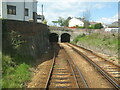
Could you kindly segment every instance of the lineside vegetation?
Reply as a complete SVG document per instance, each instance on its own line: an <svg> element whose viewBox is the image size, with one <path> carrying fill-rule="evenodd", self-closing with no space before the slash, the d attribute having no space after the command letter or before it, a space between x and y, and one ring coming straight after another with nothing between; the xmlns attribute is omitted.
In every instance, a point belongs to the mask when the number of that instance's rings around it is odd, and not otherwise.
<svg viewBox="0 0 120 90"><path fill-rule="evenodd" d="M82 45L89 46L87 47L92 46L98 48L102 49L100 50L106 50L104 49L111 51L109 52L114 52L114 54L118 54L118 49L119 51L120 47L117 46L120 46L120 41L118 39L118 35L117 34L113 34L99 33L93 33L89 35L85 35L85 34L77 36L73 41L73 42L70 43L78 44L79 46L79 44Z"/></svg>

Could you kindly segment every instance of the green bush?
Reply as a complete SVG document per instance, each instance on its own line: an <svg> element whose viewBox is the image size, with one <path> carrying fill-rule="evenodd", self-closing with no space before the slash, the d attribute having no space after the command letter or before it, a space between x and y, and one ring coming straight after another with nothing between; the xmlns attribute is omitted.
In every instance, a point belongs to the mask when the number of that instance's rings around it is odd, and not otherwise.
<svg viewBox="0 0 120 90"><path fill-rule="evenodd" d="M13 69L12 67L15 66L15 63L13 62L11 57L7 55L2 55L2 69L3 73L2 73L4 77L4 74L12 73Z"/></svg>
<svg viewBox="0 0 120 90"><path fill-rule="evenodd" d="M77 28L84 29L84 27L80 26Z"/></svg>
<svg viewBox="0 0 120 90"><path fill-rule="evenodd" d="M85 36L84 32L82 35L78 35L73 41L73 42L70 43L76 44L79 40L81 38Z"/></svg>
<svg viewBox="0 0 120 90"><path fill-rule="evenodd" d="M87 28L91 29L94 29L94 25L92 25Z"/></svg>
<svg viewBox="0 0 120 90"><path fill-rule="evenodd" d="M105 35L101 33L95 33L82 37L79 36L73 40L76 42L80 42L82 45L82 43L87 45L92 46L99 47L104 49L108 49L114 52L118 52L117 51L119 47L119 43L120 44L117 37L113 37L112 35Z"/></svg>
<svg viewBox="0 0 120 90"><path fill-rule="evenodd" d="M22 36L20 32L12 30L8 30L7 28L7 24L6 21L8 20L3 20L2 23L2 36L3 40L2 44L3 44L2 54L3 52L2 57L2 87L5 88L20 88L24 87L24 83L28 81L31 77L30 78L31 72L30 73L29 69L33 64L34 60L33 62L33 57L31 56L24 56L20 53L19 53L21 49L26 42L22 40Z"/></svg>
<svg viewBox="0 0 120 90"><path fill-rule="evenodd" d="M13 58L7 55L4 55L3 53L2 60L2 66L3 64L2 69L3 74L2 77L3 75L2 80L2 87L5 88L20 88L24 87L24 83L30 80L31 72L29 71L30 65L23 63L19 64L21 63L16 63L13 59Z"/></svg>
<svg viewBox="0 0 120 90"><path fill-rule="evenodd" d="M94 29L99 29L103 28L102 24L100 23L98 23L94 25Z"/></svg>

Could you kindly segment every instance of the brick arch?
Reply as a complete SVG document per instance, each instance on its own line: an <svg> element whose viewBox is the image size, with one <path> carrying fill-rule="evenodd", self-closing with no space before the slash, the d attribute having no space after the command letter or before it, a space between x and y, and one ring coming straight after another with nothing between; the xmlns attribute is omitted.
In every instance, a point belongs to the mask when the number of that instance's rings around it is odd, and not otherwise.
<svg viewBox="0 0 120 90"><path fill-rule="evenodd" d="M63 33L61 36L61 42L70 42L70 39L71 35L67 33Z"/></svg>
<svg viewBox="0 0 120 90"><path fill-rule="evenodd" d="M50 33L49 36L49 41L52 42L58 42L59 40L59 35L55 33Z"/></svg>

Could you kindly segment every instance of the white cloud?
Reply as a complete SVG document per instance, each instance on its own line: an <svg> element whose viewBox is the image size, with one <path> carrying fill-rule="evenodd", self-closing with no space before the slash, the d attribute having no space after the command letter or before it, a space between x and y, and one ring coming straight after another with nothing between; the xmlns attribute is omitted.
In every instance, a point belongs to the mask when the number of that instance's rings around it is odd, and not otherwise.
<svg viewBox="0 0 120 90"><path fill-rule="evenodd" d="M46 20L47 18L48 23L51 23L51 21L59 19L57 18L61 16L64 18L66 18L70 16L73 17L82 17L83 16L83 12L87 11L86 10L87 8L87 10L91 9L91 5L88 1L86 6L86 3L82 2L76 2L74 1L79 1L77 0L73 1L75 2L60 2L62 3L58 2L46 2L48 3L43 2L39 2L38 5L38 14L41 14L41 6L43 3L44 7L44 13ZM96 8L101 8L104 6L101 4L95 4L94 8L93 6L92 8L98 9ZM70 0L66 0L68 1Z"/></svg>
<svg viewBox="0 0 120 90"><path fill-rule="evenodd" d="M104 24L109 24L113 22L118 21L118 14L114 15L114 16L110 18L106 18L104 17L98 20L97 21L97 22L106 23Z"/></svg>
<svg viewBox="0 0 120 90"><path fill-rule="evenodd" d="M105 5L103 4L96 4L92 7L95 8L96 8L100 9L105 7Z"/></svg>
<svg viewBox="0 0 120 90"><path fill-rule="evenodd" d="M95 9L104 9L105 7L109 7L102 3L95 3L94 5L90 3L92 2L87 2L87 4L84 2L79 2L82 0L60 0L62 1L58 0L54 1L55 0L48 1L50 0L37 0L39 1L38 4L38 14L41 14L41 6L43 3L44 7L44 13L45 17L49 24L53 23L51 21L59 19L57 18L61 16L64 18L66 18L70 16L73 17L81 17L83 16L83 12L87 11L86 10L86 9L90 10ZM98 20L100 21L104 21L108 23L109 22L113 21L113 19L115 20L115 18L101 18L101 19ZM53 1L55 2L52 2Z"/></svg>
<svg viewBox="0 0 120 90"><path fill-rule="evenodd" d="M75 2L64 2L58 3L60 2L55 2L41 3L39 1L38 6L38 14L41 14L41 6L43 3L44 7L44 13L46 20L47 18L48 23L51 23L51 21L59 19L57 18L61 16L64 18L70 17L68 16L74 17L78 15L80 18L80 14L84 12L85 11L84 7L85 9L85 4L84 4L80 2L79 3Z"/></svg>

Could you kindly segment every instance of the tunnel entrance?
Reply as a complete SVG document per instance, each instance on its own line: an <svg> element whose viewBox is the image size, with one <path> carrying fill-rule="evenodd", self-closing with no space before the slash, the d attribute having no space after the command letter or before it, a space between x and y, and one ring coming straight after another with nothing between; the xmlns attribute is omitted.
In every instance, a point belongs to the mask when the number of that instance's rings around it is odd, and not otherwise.
<svg viewBox="0 0 120 90"><path fill-rule="evenodd" d="M63 33L61 36L61 42L70 42L70 35L67 33Z"/></svg>
<svg viewBox="0 0 120 90"><path fill-rule="evenodd" d="M52 42L58 42L58 38L59 38L58 34L54 33L51 33L49 36L49 41Z"/></svg>

